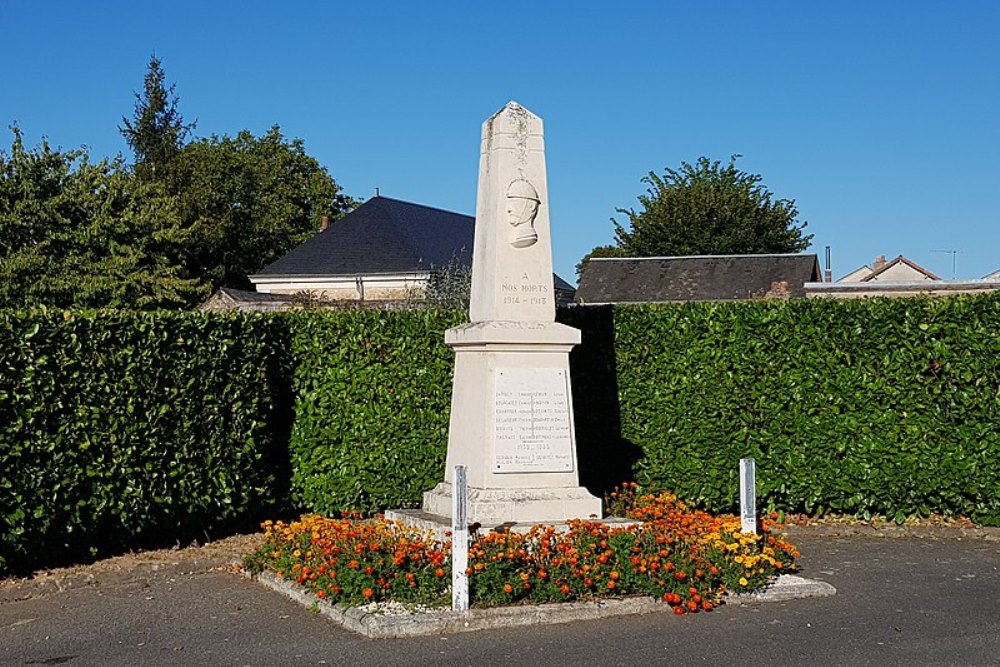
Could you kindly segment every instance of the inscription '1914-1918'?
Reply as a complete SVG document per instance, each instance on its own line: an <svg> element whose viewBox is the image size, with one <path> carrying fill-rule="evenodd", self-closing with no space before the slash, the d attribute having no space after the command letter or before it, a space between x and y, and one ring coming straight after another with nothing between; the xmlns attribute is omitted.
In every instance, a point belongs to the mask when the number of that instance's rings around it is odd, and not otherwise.
<svg viewBox="0 0 1000 667"><path fill-rule="evenodd" d="M494 471L498 473L511 472L567 472L573 470L573 451L567 378L564 369L496 369L495 374L495 395L494 408L495 422Z"/></svg>
<svg viewBox="0 0 1000 667"><path fill-rule="evenodd" d="M530 283L502 282L500 289L502 303L509 304L547 305L550 296L550 286L539 283Z"/></svg>

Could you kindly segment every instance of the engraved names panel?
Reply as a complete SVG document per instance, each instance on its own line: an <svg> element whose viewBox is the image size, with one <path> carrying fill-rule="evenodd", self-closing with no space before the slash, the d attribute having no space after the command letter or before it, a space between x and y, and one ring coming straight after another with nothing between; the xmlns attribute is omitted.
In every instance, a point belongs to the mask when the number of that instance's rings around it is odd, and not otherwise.
<svg viewBox="0 0 1000 667"><path fill-rule="evenodd" d="M573 457L568 394L568 381L565 370L552 368L525 369L508 368L495 370L494 385L495 390L494 405L494 473L549 472L569 472L573 470Z"/></svg>

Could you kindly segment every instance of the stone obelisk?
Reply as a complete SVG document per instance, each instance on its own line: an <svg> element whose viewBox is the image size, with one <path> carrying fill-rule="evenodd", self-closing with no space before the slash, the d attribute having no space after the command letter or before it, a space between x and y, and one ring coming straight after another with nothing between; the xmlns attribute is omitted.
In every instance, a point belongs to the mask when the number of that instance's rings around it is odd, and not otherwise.
<svg viewBox="0 0 1000 667"><path fill-rule="evenodd" d="M455 464L468 467L468 521L488 525L506 522L553 522L601 515L601 501L579 485L568 352L580 341L580 331L555 322L555 303L542 120L512 101L483 124L481 146L469 323L446 331L445 341L456 353L445 481L424 495L423 509L434 515L451 516L451 483Z"/></svg>

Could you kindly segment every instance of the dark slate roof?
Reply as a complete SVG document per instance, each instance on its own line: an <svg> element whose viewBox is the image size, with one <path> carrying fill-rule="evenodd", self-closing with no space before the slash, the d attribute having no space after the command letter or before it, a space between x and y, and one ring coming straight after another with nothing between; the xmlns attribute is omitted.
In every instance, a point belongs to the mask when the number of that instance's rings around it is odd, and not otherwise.
<svg viewBox="0 0 1000 667"><path fill-rule="evenodd" d="M816 254L766 254L635 258L596 258L589 260L582 274L575 299L581 303L646 303L688 301L734 300L764 297L772 288L774 283L787 282L790 297L805 296L804 283L820 281L820 269Z"/></svg>
<svg viewBox="0 0 1000 667"><path fill-rule="evenodd" d="M383 197L374 197L352 212L266 267L260 275L357 275L416 272L445 267L452 264L468 266L471 262L474 236L474 217Z"/></svg>
<svg viewBox="0 0 1000 667"><path fill-rule="evenodd" d="M475 217L380 196L376 196L266 267L258 274L264 276L363 275L419 272L450 267L471 267L474 242ZM572 286L554 274L555 289L573 291Z"/></svg>

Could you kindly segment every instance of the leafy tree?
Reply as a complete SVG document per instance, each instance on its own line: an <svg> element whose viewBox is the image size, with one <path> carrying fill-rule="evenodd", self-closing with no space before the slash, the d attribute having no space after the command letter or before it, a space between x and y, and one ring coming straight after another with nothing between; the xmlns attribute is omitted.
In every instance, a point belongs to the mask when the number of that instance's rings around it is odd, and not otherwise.
<svg viewBox="0 0 1000 667"><path fill-rule="evenodd" d="M324 215L336 220L354 207L355 201L341 193L341 189L317 160L307 155L301 140L286 140L277 125L258 138L246 130L233 137L215 136L190 143L175 156L166 177L166 188L178 198L183 227L192 235L183 261L191 275L200 277L215 286L248 287L247 276L257 272L315 233Z"/></svg>
<svg viewBox="0 0 1000 667"><path fill-rule="evenodd" d="M19 128L13 127L14 138L9 156L0 150L0 307L26 306L155 308L185 306L207 296L207 285L189 277L171 258L179 255L187 240L180 226L177 203L154 183L138 183L119 158L92 163L86 149L55 151L44 140L37 149L26 150Z"/></svg>
<svg viewBox="0 0 1000 667"><path fill-rule="evenodd" d="M175 92L175 84L165 87L165 74L160 60L152 55L144 80L144 89L142 93L135 93L136 101L133 119L122 118L124 126L118 128L134 154L138 172L143 175L147 172L155 175L158 168L162 168L180 152L186 139L196 123L185 124L183 118L177 108L178 98Z"/></svg>
<svg viewBox="0 0 1000 667"><path fill-rule="evenodd" d="M613 219L616 245L596 248L586 258L617 253L623 256L665 256L778 253L800 252L809 246L812 235L802 235L807 223L798 223L795 200L777 199L761 184L762 177L739 170L735 164L739 156L734 154L726 166L702 156L694 165L684 162L679 169L667 168L662 176L651 171L642 181L648 186L647 193L638 197L642 209L616 209L628 218L627 226Z"/></svg>
<svg viewBox="0 0 1000 667"><path fill-rule="evenodd" d="M136 155L135 169L129 169L120 156L93 164L87 150L55 151L47 143L28 151L16 126L9 156L0 151L0 307L31 305L140 308L192 307L218 286L248 287L248 278L314 233L324 215L336 220L355 205L317 161L306 154L301 140L286 140L276 126L259 138L245 130L233 138L216 136L184 144L193 125L185 124L177 110L173 86L165 87L162 65L154 56L150 62L143 95L137 95L135 117L120 128Z"/></svg>

